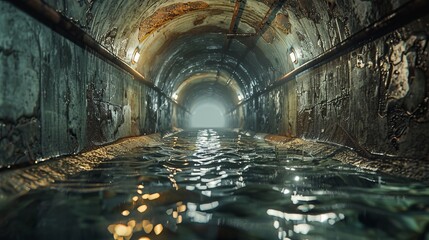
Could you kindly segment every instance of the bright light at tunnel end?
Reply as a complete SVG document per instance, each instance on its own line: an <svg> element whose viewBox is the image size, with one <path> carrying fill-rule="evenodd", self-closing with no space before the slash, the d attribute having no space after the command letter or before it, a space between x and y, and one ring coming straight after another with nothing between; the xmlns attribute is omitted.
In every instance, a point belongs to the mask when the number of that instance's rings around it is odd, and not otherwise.
<svg viewBox="0 0 429 240"><path fill-rule="evenodd" d="M223 106L219 104L210 102L206 102L198 105L192 110L192 114L190 122L190 128L222 128L226 127L226 123L224 114L225 110Z"/></svg>

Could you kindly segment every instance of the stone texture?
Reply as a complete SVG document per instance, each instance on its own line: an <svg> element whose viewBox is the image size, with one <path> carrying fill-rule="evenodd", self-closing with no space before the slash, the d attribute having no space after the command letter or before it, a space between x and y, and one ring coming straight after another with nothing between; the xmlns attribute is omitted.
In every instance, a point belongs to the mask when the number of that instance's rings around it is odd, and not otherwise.
<svg viewBox="0 0 429 240"><path fill-rule="evenodd" d="M373 153L425 161L429 161L429 140L428 101L429 97L428 78L429 74L427 64L428 60L427 33L428 18L426 17L394 31L350 53L301 74L295 79L245 105L244 115L246 119L245 128L258 132L278 133L288 136L296 136L345 145L353 148L363 156L371 158ZM282 100L281 106L277 104L278 95Z"/></svg>
<svg viewBox="0 0 429 240"><path fill-rule="evenodd" d="M164 102L163 109L152 110L155 106L148 95L157 96L136 80L132 76L77 46L4 1L0 1L0 32L5 33L0 36L0 147L0 167L11 165L33 163L37 160L76 153L126 137L140 135L171 128L170 114L160 117L159 111L170 112L169 102Z"/></svg>

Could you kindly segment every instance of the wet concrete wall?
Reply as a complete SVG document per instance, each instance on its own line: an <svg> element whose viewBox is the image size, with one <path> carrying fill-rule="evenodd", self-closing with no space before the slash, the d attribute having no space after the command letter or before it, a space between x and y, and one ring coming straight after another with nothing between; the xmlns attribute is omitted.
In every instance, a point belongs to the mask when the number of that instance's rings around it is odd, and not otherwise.
<svg viewBox="0 0 429 240"><path fill-rule="evenodd" d="M125 137L145 134L170 128L171 108L167 102L138 81L134 80L132 76L72 43L6 2L0 0L0 165L3 166L33 162L40 159L75 153Z"/></svg>
<svg viewBox="0 0 429 240"><path fill-rule="evenodd" d="M246 127L256 131L279 133L290 136L296 136L341 144L372 153L378 153L425 160L429 160L429 99L428 40L429 32L428 17L418 20L352 52L321 66L306 72L284 86L261 97L246 106L247 112L255 112L253 122L248 122Z"/></svg>

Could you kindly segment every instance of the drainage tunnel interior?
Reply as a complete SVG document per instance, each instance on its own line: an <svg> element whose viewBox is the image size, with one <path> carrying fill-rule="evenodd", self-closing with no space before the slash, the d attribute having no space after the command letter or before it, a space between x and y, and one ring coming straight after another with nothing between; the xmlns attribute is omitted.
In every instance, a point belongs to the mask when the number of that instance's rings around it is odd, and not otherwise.
<svg viewBox="0 0 429 240"><path fill-rule="evenodd" d="M354 152L347 155L334 151L328 156L341 155L338 160L369 170L425 181L429 181L429 20L427 0L191 0L120 0L112 1L90 0L0 0L0 206L2 201L4 181L11 181L10 172L46 164L60 164L71 157L70 163L85 162L83 155L96 159L101 158L99 149L119 144L124 149L123 140L144 136L167 136L187 129L192 132L196 129L228 129L247 136L255 136L277 144L305 142L317 153L335 146ZM202 137L215 136L214 130L204 130ZM36 185L43 185L45 180L39 180ZM12 185L19 188L16 180Z"/></svg>

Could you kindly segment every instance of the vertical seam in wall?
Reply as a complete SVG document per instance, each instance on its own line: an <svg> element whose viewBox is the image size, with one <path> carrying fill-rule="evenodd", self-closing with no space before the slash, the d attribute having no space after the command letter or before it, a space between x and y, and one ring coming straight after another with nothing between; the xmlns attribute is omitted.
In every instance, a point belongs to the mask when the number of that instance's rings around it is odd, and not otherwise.
<svg viewBox="0 0 429 240"><path fill-rule="evenodd" d="M44 158L44 147L43 149L44 144L44 140L42 136L43 131L44 127L44 124L42 120L42 115L44 111L43 96L44 96L43 91L42 69L43 59L41 44L39 33L39 30L37 33L33 31L37 45L39 53L39 59L40 57L38 73L39 77L39 117L39 135L40 147L39 149L41 158Z"/></svg>

